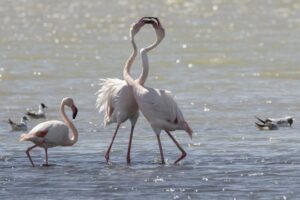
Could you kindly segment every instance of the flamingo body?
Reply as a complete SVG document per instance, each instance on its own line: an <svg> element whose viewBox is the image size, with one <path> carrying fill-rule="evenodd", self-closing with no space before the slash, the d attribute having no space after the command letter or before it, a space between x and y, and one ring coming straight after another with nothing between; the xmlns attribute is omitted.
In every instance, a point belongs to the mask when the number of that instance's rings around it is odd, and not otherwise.
<svg viewBox="0 0 300 200"><path fill-rule="evenodd" d="M60 121L56 120L50 120L52 121L47 121L39 124L33 128L30 132L21 136L21 141L30 141L39 146L45 148L49 148L57 146L68 146L69 130L66 124Z"/></svg>
<svg viewBox="0 0 300 200"><path fill-rule="evenodd" d="M100 112L104 111L104 126L108 125L112 123L116 123L120 124L124 122L128 119L130 119L133 125L135 124L139 115L138 110L138 106L133 96L132 91L126 82L126 81L118 79L112 79L101 79L99 84L101 87L96 94L98 95L96 101L96 105Z"/></svg>

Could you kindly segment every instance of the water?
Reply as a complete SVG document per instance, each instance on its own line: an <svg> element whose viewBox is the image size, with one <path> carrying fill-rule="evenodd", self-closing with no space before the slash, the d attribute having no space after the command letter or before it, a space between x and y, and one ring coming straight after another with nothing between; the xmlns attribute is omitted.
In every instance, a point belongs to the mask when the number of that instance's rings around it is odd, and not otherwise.
<svg viewBox="0 0 300 200"><path fill-rule="evenodd" d="M300 199L299 184L299 120L300 49L299 45L300 25L300 4L297 0L273 1L177 1L173 0L144 2L131 0L107 1L39 1L31 0L9 1L2 0L0 4L0 57L0 120L0 199L187 199ZM131 165L126 165L126 155L130 126L128 122L122 125L111 154L112 165L105 164L104 155L116 124L103 128L102 117L95 108L95 93L98 89L97 83L99 78L122 77L122 67L131 50L128 34L129 26L141 16L159 16L166 31L166 38L149 56L151 69L146 85L172 91L187 120L195 132L193 140L189 140L188 135L180 130L174 133L188 155L179 165L172 164L179 155L179 151L166 135L162 133L162 141L167 162L164 167L159 164L159 152L155 136L143 116L139 119L134 136ZM17 121L28 107L35 109L41 101L48 106L47 119L61 119L57 107L64 96L73 97L79 109L78 117L74 122L80 133L78 143L72 147L57 147L49 150L50 167L42 167L44 156L43 149L32 150L33 161L39 166L32 169L24 151L32 144L28 142L17 142L21 133L11 132L7 124L2 121L9 117ZM289 115L297 119L293 127L271 132L260 132L254 126L254 115L279 117ZM153 41L154 33L150 27L145 27L136 38L140 48ZM140 71L140 57L133 68L135 77ZM30 128L42 120L30 121Z"/></svg>

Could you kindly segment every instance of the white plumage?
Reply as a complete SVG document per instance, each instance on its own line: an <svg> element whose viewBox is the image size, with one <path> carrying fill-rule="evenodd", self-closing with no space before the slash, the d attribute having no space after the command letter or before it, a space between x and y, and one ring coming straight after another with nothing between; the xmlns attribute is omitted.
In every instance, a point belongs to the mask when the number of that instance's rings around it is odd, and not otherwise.
<svg viewBox="0 0 300 200"><path fill-rule="evenodd" d="M97 94L96 106L99 110L99 112L104 112L104 125L106 126L112 123L122 123L129 119L130 119L132 123L135 123L138 117L138 107L136 102L133 96L132 91L127 84L126 81L114 78L110 78L106 79L100 79L99 86L101 87L96 94Z"/></svg>

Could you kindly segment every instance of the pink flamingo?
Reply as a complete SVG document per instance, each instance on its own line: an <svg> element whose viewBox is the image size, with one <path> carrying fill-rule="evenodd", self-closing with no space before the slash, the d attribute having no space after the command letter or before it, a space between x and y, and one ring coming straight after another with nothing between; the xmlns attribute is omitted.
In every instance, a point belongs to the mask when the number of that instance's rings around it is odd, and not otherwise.
<svg viewBox="0 0 300 200"><path fill-rule="evenodd" d="M105 158L108 163L111 149L119 128L121 124L129 119L131 123L131 128L129 141L127 155L127 163L131 162L130 154L133 135L134 128L138 118L139 117L138 106L133 96L131 87L127 84L125 80L115 79L107 78L109 79L100 79L100 84L98 84L102 87L98 90L97 95L96 105L100 112L104 111L104 126L108 125L112 123L118 123L114 133L110 144L106 152ZM134 36L138 33L141 27L146 23L153 23L148 19L143 17L140 21L132 25L130 31L131 42L133 47L133 51L126 63L125 66L131 66L137 54L137 47L134 40ZM137 80L140 84L144 84L148 75L147 71L143 71ZM150 50L156 47L160 42L161 38L157 37L156 41L145 49Z"/></svg>
<svg viewBox="0 0 300 200"><path fill-rule="evenodd" d="M181 111L174 100L170 91L156 89L148 87L144 87L143 84L133 80L133 79L130 75L130 71L131 65L126 65L123 71L123 76L127 83L131 86L133 91L134 97L141 111L150 124L153 130L156 134L160 151L161 158L162 164L165 164L164 158L163 151L160 139L160 134L163 129L183 154L175 161L175 165L186 156L186 153L169 131L180 130L185 130L192 139L193 131L185 120ZM148 49L141 49L141 53L143 66L143 71L148 72L149 68L148 58L147 55ZM157 18L153 18L158 22L153 24L153 25L157 33L163 38L165 34L164 30L161 25L161 24Z"/></svg>
<svg viewBox="0 0 300 200"><path fill-rule="evenodd" d="M64 108L67 106L71 108L73 113L73 120L76 117L78 110L74 103L72 98L64 98L61 103L60 109L64 122L56 120L54 120L43 122L35 126L30 132L26 134L22 134L19 141L30 141L35 144L27 149L26 153L33 167L35 167L29 152L33 149L37 147L41 147L45 149L45 156L46 158L44 166L48 166L48 155L47 150L52 147L59 146L72 146L77 142L78 138L78 132L73 123L69 119L66 115ZM69 136L69 128L72 132L72 137Z"/></svg>

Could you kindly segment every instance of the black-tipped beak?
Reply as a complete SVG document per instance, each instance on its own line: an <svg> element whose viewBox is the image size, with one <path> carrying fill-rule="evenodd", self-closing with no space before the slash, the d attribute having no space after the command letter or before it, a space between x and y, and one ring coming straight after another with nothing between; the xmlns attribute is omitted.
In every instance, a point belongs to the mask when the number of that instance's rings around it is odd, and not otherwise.
<svg viewBox="0 0 300 200"><path fill-rule="evenodd" d="M139 22L142 22L146 24L152 24L153 25L154 24L159 25L160 24L158 18L154 17L145 17L141 18Z"/></svg>
<svg viewBox="0 0 300 200"><path fill-rule="evenodd" d="M186 121L184 124L184 128L185 130L188 134L190 138L191 140L192 138L193 130L191 128Z"/></svg>
<svg viewBox="0 0 300 200"><path fill-rule="evenodd" d="M75 119L77 115L78 111L77 107L73 105L72 108L73 116L72 114L73 119Z"/></svg>

